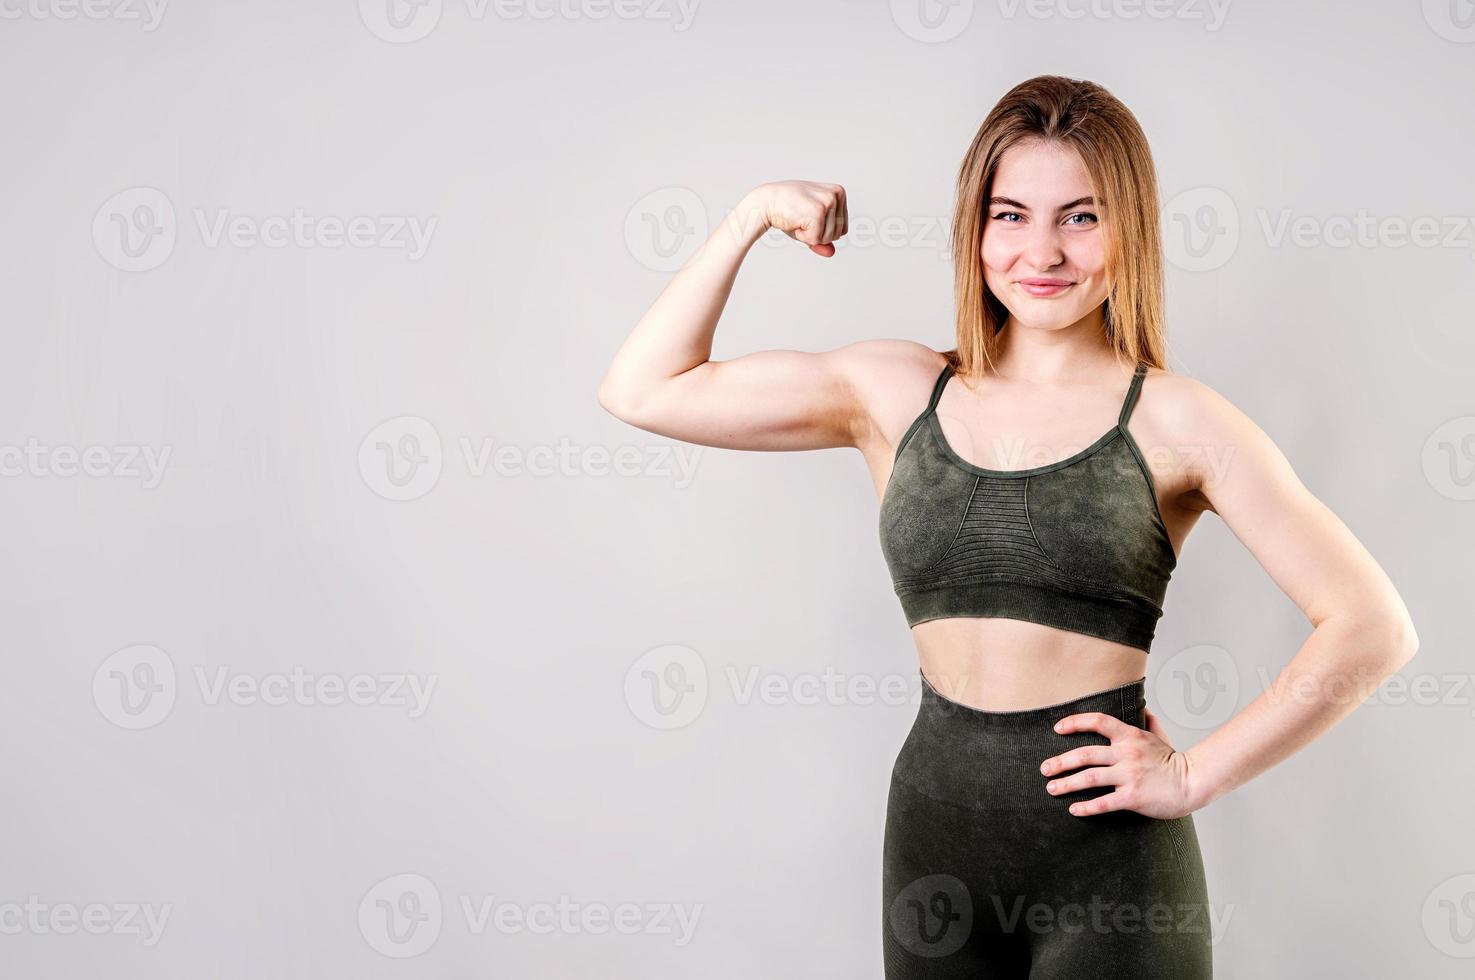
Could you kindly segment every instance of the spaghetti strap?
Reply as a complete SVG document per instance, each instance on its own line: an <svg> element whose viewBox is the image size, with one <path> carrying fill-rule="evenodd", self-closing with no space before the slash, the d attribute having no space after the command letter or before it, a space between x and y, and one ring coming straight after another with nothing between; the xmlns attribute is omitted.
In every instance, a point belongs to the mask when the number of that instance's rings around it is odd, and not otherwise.
<svg viewBox="0 0 1475 980"><path fill-rule="evenodd" d="M953 370L952 365L949 363L944 365L936 380L927 406L912 422L899 441L893 456L893 461L900 458L901 452L911 439L914 434L934 413L947 381Z"/></svg>
<svg viewBox="0 0 1475 980"><path fill-rule="evenodd" d="M930 415L936 408L947 381L953 371L951 363L945 364L934 385L930 399L923 415Z"/></svg>
<svg viewBox="0 0 1475 980"><path fill-rule="evenodd" d="M1140 393L1141 385L1148 365L1144 362L1140 362L1136 367L1118 419L1118 425L1126 425Z"/></svg>

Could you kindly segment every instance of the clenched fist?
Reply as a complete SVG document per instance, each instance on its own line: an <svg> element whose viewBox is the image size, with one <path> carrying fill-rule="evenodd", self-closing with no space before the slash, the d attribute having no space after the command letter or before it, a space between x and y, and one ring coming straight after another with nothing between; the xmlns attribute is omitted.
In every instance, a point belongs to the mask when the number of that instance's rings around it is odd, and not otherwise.
<svg viewBox="0 0 1475 980"><path fill-rule="evenodd" d="M763 184L753 192L754 203L759 207L768 227L780 230L795 240L807 245L816 254L826 257L834 256L836 249L832 243L848 232L848 214L845 190L840 184L797 180L784 180Z"/></svg>

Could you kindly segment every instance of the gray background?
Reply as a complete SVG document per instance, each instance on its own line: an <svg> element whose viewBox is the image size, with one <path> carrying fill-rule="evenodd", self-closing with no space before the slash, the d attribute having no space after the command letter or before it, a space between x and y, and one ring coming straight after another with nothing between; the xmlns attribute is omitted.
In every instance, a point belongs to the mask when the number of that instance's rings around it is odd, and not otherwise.
<svg viewBox="0 0 1475 980"><path fill-rule="evenodd" d="M946 229L961 154L992 103L1017 81L1047 71L1100 81L1134 109L1152 142L1164 194L1172 366L1222 391L1276 439L1308 486L1347 522L1400 586L1423 640L1420 656L1348 720L1292 759L1195 815L1222 930L1214 955L1223 977L1469 976L1475 949L1469 565L1475 518L1475 263L1468 96L1475 77L1475 28L1444 2L1187 4L1135 5L702 2L688 18L670 5L487 6L452 0L386 15L393 0L120 6L28 0L0 21L0 210L6 356L0 361L3 639L0 951L8 975L34 977L880 977L880 849L889 769L915 713L916 658L878 549L875 494L858 453L761 454L703 449L677 469L674 445L602 413L594 392L616 346L710 226L755 183L794 176L846 185L853 233L827 261L773 233L751 252L718 333L716 358L772 347L818 350L873 336L952 344ZM1184 749L1264 689L1310 628L1221 522L1207 517L1183 554L1150 662L1149 699ZM325 684L366 685L368 703L332 703L333 688L256 696L295 669ZM800 697L825 676L900 693ZM313 234L275 246L260 240L299 208ZM128 905L169 910L162 935L142 935ZM395 245L404 218L431 232L422 252ZM1407 242L1397 224L1435 218L1434 241ZM423 709L402 703L406 679L435 684ZM542 908L561 899L577 913L545 930ZM1337 237L1362 212L1375 223L1360 241ZM367 229L358 244L328 244L354 218ZM169 453L159 480L129 456ZM650 679L696 684L681 700Z"/></svg>

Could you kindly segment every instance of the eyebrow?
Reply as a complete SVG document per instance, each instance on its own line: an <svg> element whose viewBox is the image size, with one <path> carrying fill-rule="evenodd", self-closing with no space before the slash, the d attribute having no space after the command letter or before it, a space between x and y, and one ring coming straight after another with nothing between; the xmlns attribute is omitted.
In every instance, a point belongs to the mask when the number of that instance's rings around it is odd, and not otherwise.
<svg viewBox="0 0 1475 980"><path fill-rule="evenodd" d="M1025 211L1030 210L1028 206L1014 199L1001 196L992 196L989 201L989 206L999 205L1011 207ZM1058 210L1063 211L1083 205L1095 206L1095 202L1093 196L1085 196L1066 203L1059 206Z"/></svg>

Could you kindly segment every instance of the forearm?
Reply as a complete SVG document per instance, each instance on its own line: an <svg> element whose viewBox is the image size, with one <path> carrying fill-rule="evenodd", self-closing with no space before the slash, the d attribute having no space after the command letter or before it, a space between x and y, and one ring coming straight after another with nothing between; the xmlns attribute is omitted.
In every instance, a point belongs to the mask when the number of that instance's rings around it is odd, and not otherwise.
<svg viewBox="0 0 1475 980"><path fill-rule="evenodd" d="M601 387L601 399L628 401L650 392L654 386L710 359L714 333L744 258L769 227L756 191L750 193L719 223L699 249L675 275L633 329L614 358Z"/></svg>
<svg viewBox="0 0 1475 980"><path fill-rule="evenodd" d="M1361 617L1347 615L1322 620L1276 680L1244 709L1186 752L1192 809L1199 809L1260 774L1315 740L1348 715L1414 654L1416 641L1402 619L1393 616Z"/></svg>

